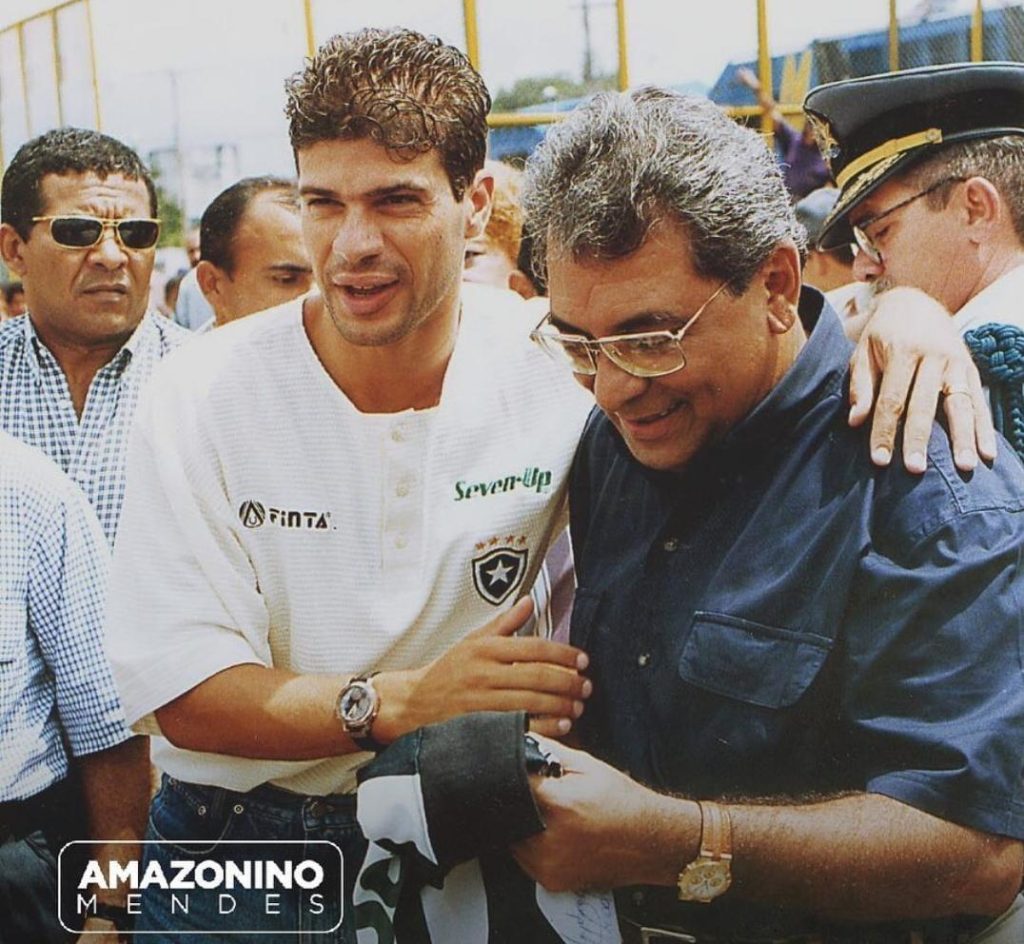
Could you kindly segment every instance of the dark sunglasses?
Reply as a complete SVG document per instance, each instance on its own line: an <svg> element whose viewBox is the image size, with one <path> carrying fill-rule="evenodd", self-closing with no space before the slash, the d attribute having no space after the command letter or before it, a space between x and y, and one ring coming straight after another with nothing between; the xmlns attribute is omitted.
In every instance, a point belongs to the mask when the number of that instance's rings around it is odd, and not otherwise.
<svg viewBox="0 0 1024 944"><path fill-rule="evenodd" d="M74 249L91 248L100 242L106 229L113 228L118 242L122 248L130 250L143 250L152 248L159 238L160 220L139 218L116 219L87 216L40 216L32 218L33 223L48 222L51 236L58 245Z"/></svg>

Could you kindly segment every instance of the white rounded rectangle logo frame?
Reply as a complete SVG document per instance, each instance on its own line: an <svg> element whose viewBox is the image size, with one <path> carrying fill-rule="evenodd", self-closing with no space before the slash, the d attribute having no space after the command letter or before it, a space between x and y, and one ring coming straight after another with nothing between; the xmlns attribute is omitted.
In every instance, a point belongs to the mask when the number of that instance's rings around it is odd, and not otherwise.
<svg viewBox="0 0 1024 944"><path fill-rule="evenodd" d="M238 908L234 895L240 892L270 896L294 892L294 882L305 892L321 896L325 911L337 907L338 919L332 927L320 929L275 927L236 929L222 927L132 931L132 935L214 933L228 935L295 934L331 934L339 929L344 919L344 857L341 847L329 840L238 840L224 839L211 846L208 840L141 840L75 840L64 845L58 855L57 917L65 931L82 934L103 934L109 931L79 931L67 923L64 905L66 881L73 880L78 887L75 898L75 919L82 922L95 911L97 889L108 890L113 885L127 887L127 910L133 917L141 913L142 894L187 895L198 892L212 896L229 896L236 905L231 911L222 912L223 897L216 898L219 918L228 918ZM222 884L209 877L197 884L199 868L213 860L173 860L170 876L155 859L144 870L142 851L148 846L171 846L192 857L208 856L217 851L222 859L225 847L249 847L252 854L235 856L236 867L228 877L220 861ZM66 854L69 850L129 846L140 850L139 857L107 864L106 873L98 859L84 855L85 873L65 877ZM336 888L318 863L312 862L307 854L310 846L327 846L336 852L338 859L338 879ZM282 871L275 866L272 877L255 864L267 865L266 849L275 846L275 860L286 858L293 866ZM191 899L178 899L170 906L186 914L191 914ZM282 857L283 846L295 846L296 856ZM256 881L257 888L239 888L236 882ZM194 853L186 852L190 844L202 849ZM269 876L272 887L261 887ZM265 911L266 918L281 913ZM320 874L317 882L312 881L318 870ZM83 887L93 889L83 895ZM316 869L304 868L311 863ZM290 887L278 886L282 881ZM95 881L85 882L91 876Z"/></svg>

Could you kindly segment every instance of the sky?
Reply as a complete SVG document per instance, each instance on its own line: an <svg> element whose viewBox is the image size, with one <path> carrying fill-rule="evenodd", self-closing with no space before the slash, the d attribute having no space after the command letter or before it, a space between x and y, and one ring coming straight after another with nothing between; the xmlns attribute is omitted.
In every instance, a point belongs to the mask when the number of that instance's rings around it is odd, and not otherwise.
<svg viewBox="0 0 1024 944"><path fill-rule="evenodd" d="M91 0L100 75L102 128L147 154L163 150L165 160L177 145L190 154L203 152L211 168L229 162L229 173L291 172L283 111L283 79L300 68L307 48L302 0ZM757 54L756 0L628 0L627 27L631 83L671 84L698 81L710 86L728 62L750 60ZM477 0L482 72L492 92L530 75L565 73L578 78L583 60L583 0ZM316 40L365 25L403 25L435 34L464 48L462 0L312 0ZM889 0L768 0L769 45L775 53L801 49L811 40L886 27ZM67 11L67 33L79 36L68 57L69 123L89 121L92 105L81 9ZM596 70L613 72L616 65L614 0L587 0ZM1 91L15 82L0 34L0 94L4 152L11 154L27 121ZM0 27L53 6L53 0L0 0ZM30 65L31 82L52 82L52 63L45 40ZM922 0L897 0L898 17L910 17ZM35 126L57 118L38 105L32 118ZM948 0L955 13L972 8L972 0ZM1001 5L1001 0L986 0L986 8Z"/></svg>

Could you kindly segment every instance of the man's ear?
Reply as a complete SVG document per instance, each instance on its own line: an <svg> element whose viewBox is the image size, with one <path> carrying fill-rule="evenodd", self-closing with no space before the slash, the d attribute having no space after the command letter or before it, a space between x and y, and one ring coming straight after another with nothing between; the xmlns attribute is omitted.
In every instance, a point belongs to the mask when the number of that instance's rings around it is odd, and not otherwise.
<svg viewBox="0 0 1024 944"><path fill-rule="evenodd" d="M764 283L766 296L781 295L794 305L798 304L801 285L801 268L799 252L795 244L787 239L774 249L760 270L760 277Z"/></svg>
<svg viewBox="0 0 1024 944"><path fill-rule="evenodd" d="M783 334L790 330L797 320L797 308L801 285L799 252L795 244L787 240L774 249L757 276L763 283L767 307L767 323L772 333Z"/></svg>
<svg viewBox="0 0 1024 944"><path fill-rule="evenodd" d="M987 230L1006 215L1006 206L998 190L992 182L985 178L975 176L964 182L961 199L968 225L975 228L974 233L979 226Z"/></svg>
<svg viewBox="0 0 1024 944"><path fill-rule="evenodd" d="M22 252L24 241L15 228L8 223L0 224L0 255L8 268L20 277L25 275L26 267Z"/></svg>
<svg viewBox="0 0 1024 944"><path fill-rule="evenodd" d="M210 305L216 309L222 302L222 281L227 278L226 274L218 267L207 260L201 260L196 267L196 278L200 288Z"/></svg>
<svg viewBox="0 0 1024 944"><path fill-rule="evenodd" d="M491 214L494 185L494 178L492 172L486 169L481 169L476 175L473 181L467 189L464 199L464 204L467 209L466 217L465 236L466 240L481 236L485 231Z"/></svg>
<svg viewBox="0 0 1024 944"><path fill-rule="evenodd" d="M508 287L527 300L536 297L538 293L533 283L525 273L521 269L515 268L509 273L508 280Z"/></svg>
<svg viewBox="0 0 1024 944"><path fill-rule="evenodd" d="M769 298L767 320L770 331L775 334L784 334L790 330L796 322L798 316L797 307L781 295L774 295Z"/></svg>

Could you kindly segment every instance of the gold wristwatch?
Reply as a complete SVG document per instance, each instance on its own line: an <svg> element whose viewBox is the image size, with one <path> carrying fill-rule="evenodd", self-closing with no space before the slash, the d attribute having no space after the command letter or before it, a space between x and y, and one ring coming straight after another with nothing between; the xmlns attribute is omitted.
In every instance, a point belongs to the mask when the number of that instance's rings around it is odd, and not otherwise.
<svg viewBox="0 0 1024 944"><path fill-rule="evenodd" d="M678 878L678 896L681 901L710 902L728 890L732 882L731 871L732 849L731 822L727 808L710 801L699 801L702 820L699 856L683 868Z"/></svg>

